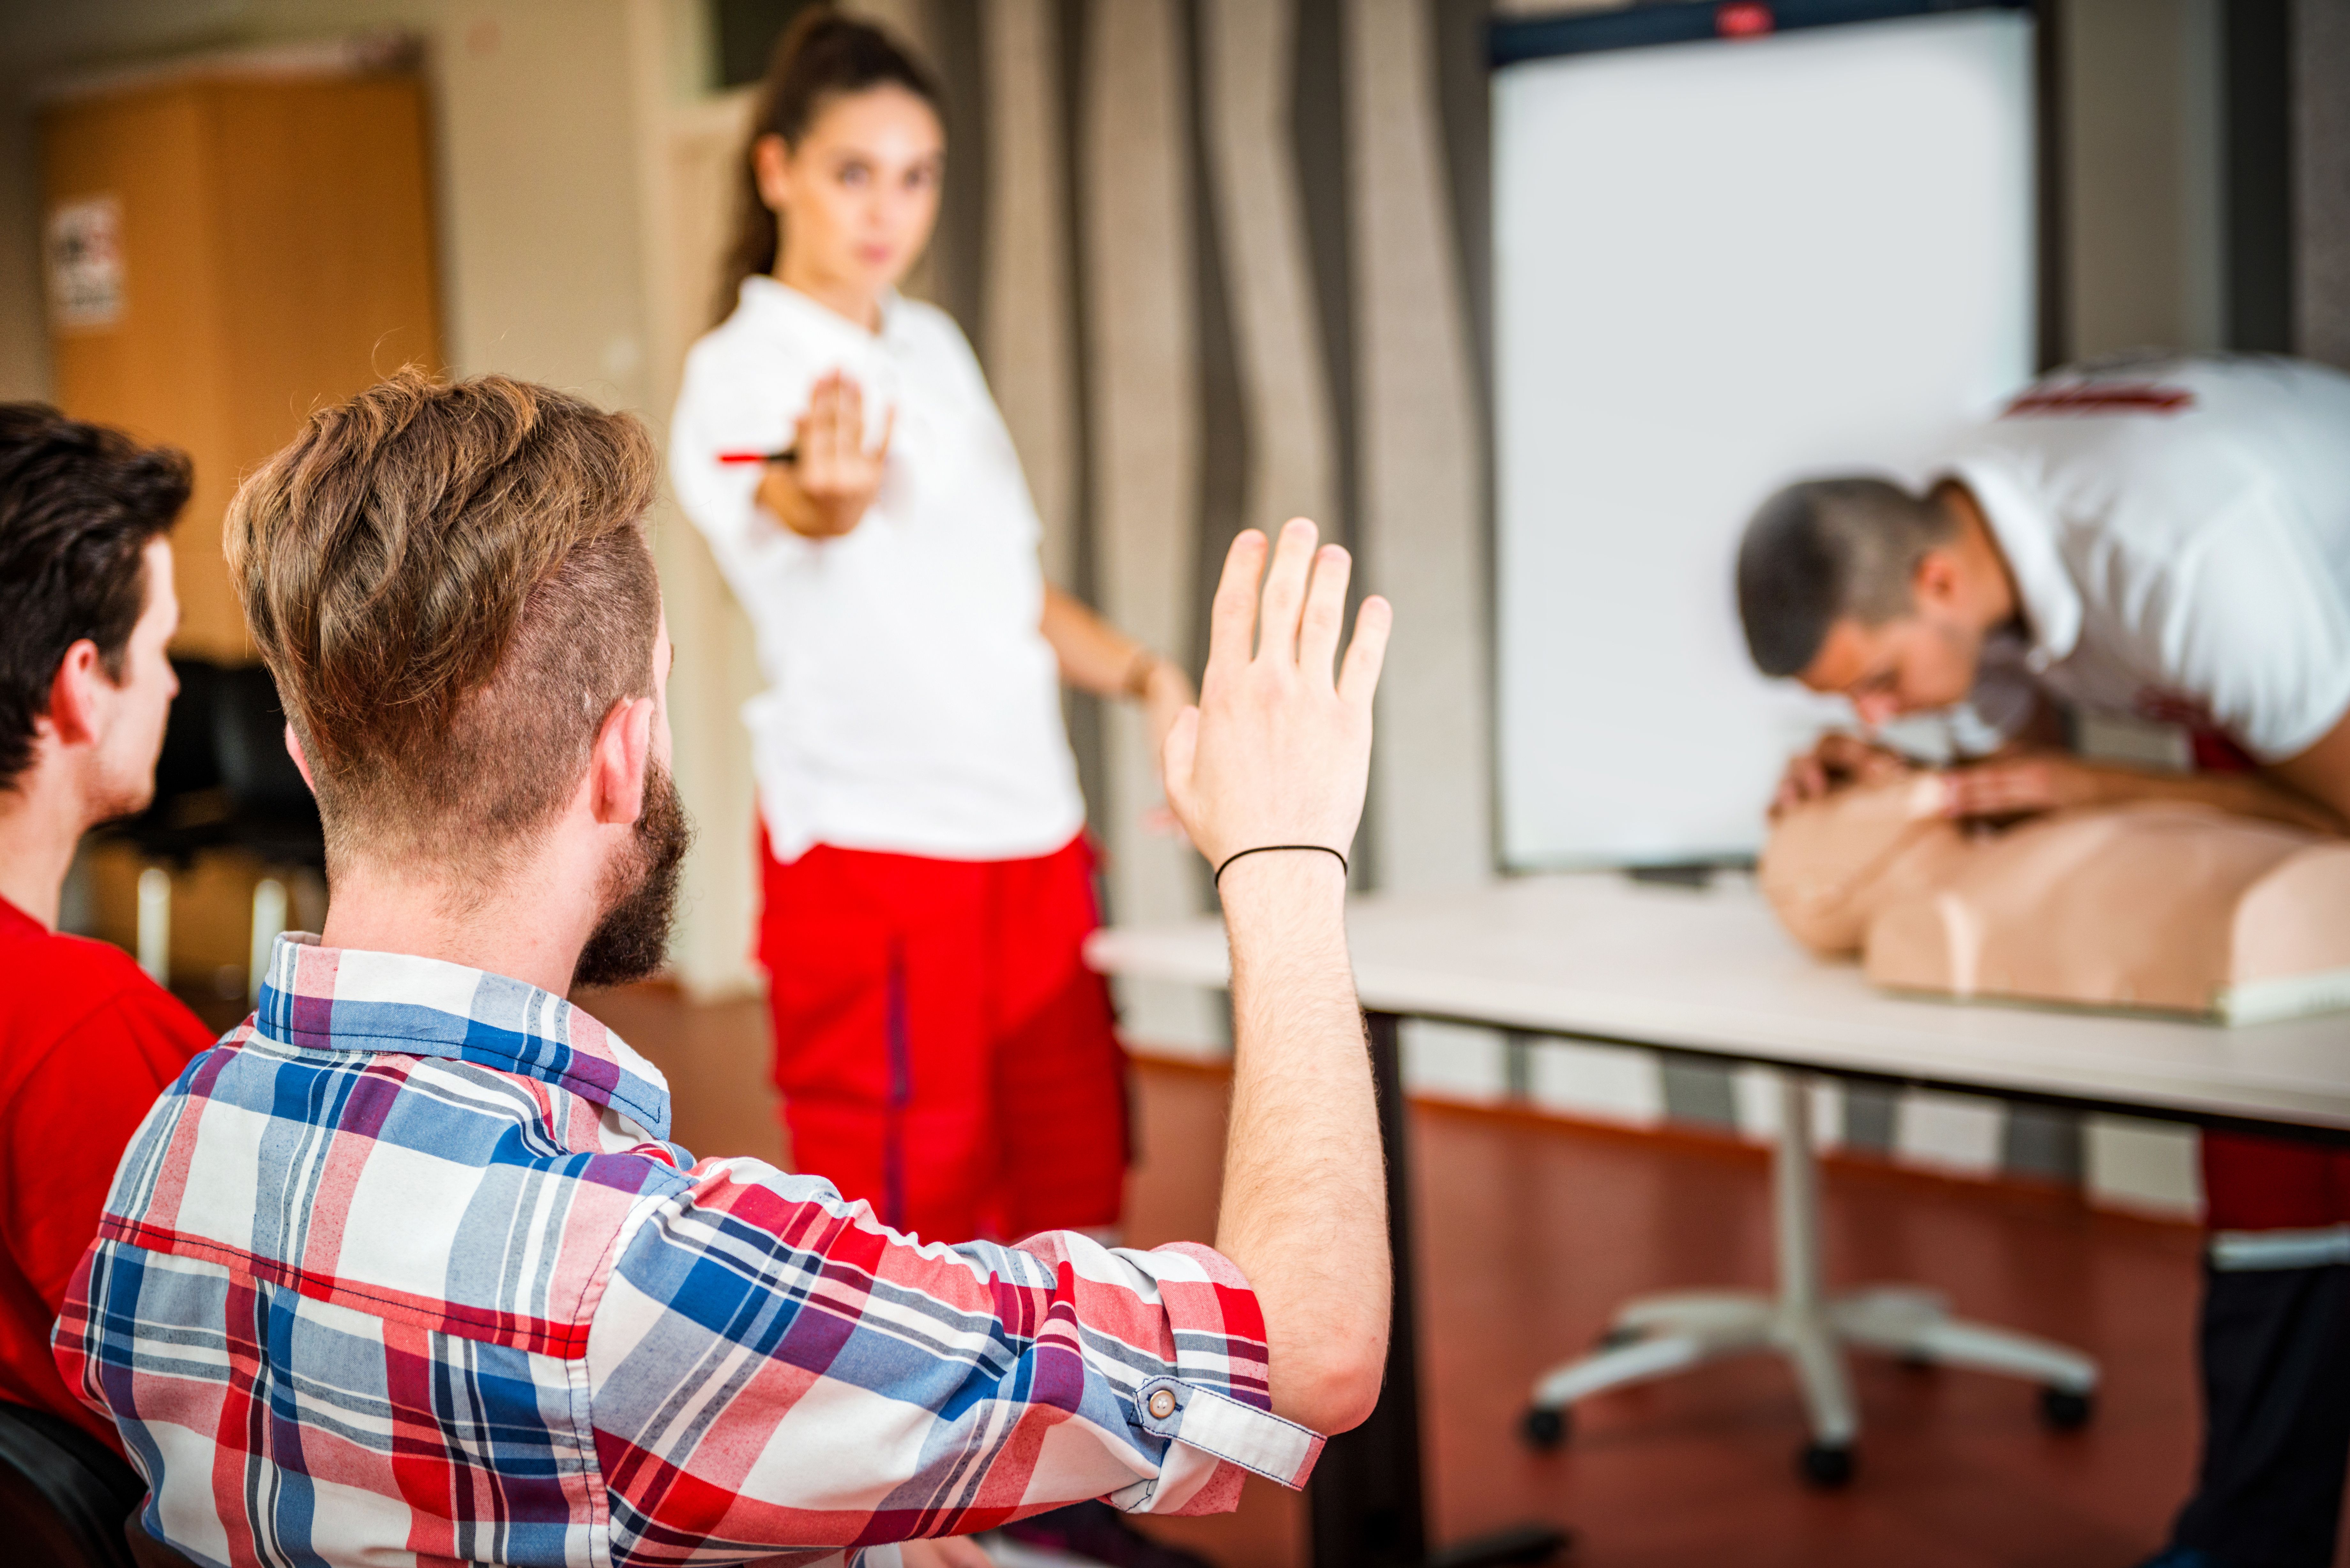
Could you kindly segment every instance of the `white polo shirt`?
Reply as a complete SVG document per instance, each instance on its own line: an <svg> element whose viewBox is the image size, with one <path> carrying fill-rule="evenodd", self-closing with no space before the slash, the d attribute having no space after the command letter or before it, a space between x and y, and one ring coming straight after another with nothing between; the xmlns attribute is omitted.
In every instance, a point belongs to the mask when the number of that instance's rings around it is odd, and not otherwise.
<svg viewBox="0 0 2350 1568"><path fill-rule="evenodd" d="M966 340L945 313L891 295L874 334L766 276L744 281L735 311L691 349L671 431L673 487L753 622L764 691L744 706L762 810L775 855L788 863L816 844L957 859L1003 859L1049 854L1080 831L1084 809L1061 711L1056 660L1041 633L1040 524L1007 431ZM754 503L761 466L719 462L722 452L774 452L789 445L816 379L838 368L862 387L869 441L890 409L897 414L884 483L855 530L839 539L812 540L794 534Z"/></svg>
<svg viewBox="0 0 2350 1568"><path fill-rule="evenodd" d="M1972 704L1993 726L2011 731L2029 714L2032 684L2085 711L2216 730L2264 763L2293 757L2323 737L2350 707L2350 375L2272 357L2199 357L2116 362L2057 372L1952 449L1934 475L1963 482L1980 504L2015 578L2026 636L1987 649Z"/></svg>

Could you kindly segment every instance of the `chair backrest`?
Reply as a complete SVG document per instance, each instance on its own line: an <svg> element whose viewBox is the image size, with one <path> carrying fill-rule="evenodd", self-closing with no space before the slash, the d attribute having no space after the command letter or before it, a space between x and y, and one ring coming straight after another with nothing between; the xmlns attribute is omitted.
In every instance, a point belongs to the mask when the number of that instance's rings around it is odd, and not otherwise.
<svg viewBox="0 0 2350 1568"><path fill-rule="evenodd" d="M158 803L218 787L222 782L213 733L214 696L222 668L205 659L183 657L171 661L180 686L166 720L165 732L155 772L155 791Z"/></svg>
<svg viewBox="0 0 2350 1568"><path fill-rule="evenodd" d="M145 1483L125 1461L81 1429L47 1412L0 1402L0 1532L5 1538L0 1555L16 1568L137 1568L124 1524L146 1494Z"/></svg>
<svg viewBox="0 0 2350 1568"><path fill-rule="evenodd" d="M211 696L210 715L222 785L233 807L235 836L263 852L265 858L324 867L323 835L315 799L284 743L286 721L274 681L265 666L255 665L219 670Z"/></svg>
<svg viewBox="0 0 2350 1568"><path fill-rule="evenodd" d="M181 688L170 709L156 767L152 802L141 812L105 826L106 836L132 843L145 857L187 863L204 850L230 841L219 803L205 798L223 785L215 740L214 701L223 670L207 660L182 658L172 661Z"/></svg>

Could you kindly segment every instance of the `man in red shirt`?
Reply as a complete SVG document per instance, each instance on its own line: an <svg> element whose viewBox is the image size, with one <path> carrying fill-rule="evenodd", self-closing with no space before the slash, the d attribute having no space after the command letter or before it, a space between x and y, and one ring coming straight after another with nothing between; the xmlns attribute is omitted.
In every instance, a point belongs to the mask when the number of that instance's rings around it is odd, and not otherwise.
<svg viewBox="0 0 2350 1568"><path fill-rule="evenodd" d="M164 652L179 619L168 534L190 492L189 464L177 452L140 449L120 433L68 419L41 405L0 405L0 1400L50 1411L121 1449L116 1430L66 1390L48 1344L69 1279L93 1236L120 1154L154 1100L212 1037L194 1015L113 946L57 932L61 888L78 841L90 826L141 809L149 802L168 710L178 685Z"/></svg>

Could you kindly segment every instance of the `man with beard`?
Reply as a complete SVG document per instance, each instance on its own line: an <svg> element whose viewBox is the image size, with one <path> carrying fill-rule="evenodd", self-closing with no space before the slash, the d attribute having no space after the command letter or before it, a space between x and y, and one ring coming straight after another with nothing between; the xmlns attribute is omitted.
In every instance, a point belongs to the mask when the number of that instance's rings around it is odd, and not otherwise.
<svg viewBox="0 0 2350 1568"><path fill-rule="evenodd" d="M1343 937L1344 856L1359 817L1388 607L1372 598L1336 672L1348 563L1303 523L1236 541L1218 597L1206 694L1168 742L1169 795L1192 839L1219 867L1234 960L1236 1080L1218 1245L1112 1251L1075 1232L954 1247L895 1233L824 1181L744 1158L700 1160L667 1140L669 1094L659 1074L564 994L642 976L660 961L686 829L667 775L669 639L641 520L655 483L652 449L634 420L501 377L442 386L408 372L328 411L246 483L229 512L230 564L326 826L331 905L325 932L279 945L255 1018L197 1061L140 1129L55 1335L68 1385L114 1419L150 1484L148 1531L204 1562L624 1563L864 1552L935 1563L977 1554L948 1538L1091 1497L1139 1512L1231 1508L1245 1470L1301 1485L1326 1431L1357 1424L1378 1397L1390 1289L1373 1094Z"/></svg>
<svg viewBox="0 0 2350 1568"><path fill-rule="evenodd" d="M0 994L0 1400L73 1422L120 1451L116 1431L69 1395L49 1355L49 1339L72 1273L94 1234L114 1168L141 1116L211 1034L187 1008L154 983L119 949L57 931L63 884L80 836L92 826L146 805L176 680L163 651L179 621L169 533L190 491L186 459L33 404L0 406L0 973L8 979Z"/></svg>

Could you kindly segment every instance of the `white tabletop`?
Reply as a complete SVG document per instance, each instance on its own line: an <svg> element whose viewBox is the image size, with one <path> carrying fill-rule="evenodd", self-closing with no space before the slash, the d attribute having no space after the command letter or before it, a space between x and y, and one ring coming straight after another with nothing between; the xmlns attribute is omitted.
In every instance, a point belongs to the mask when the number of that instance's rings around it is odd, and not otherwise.
<svg viewBox="0 0 2350 1568"><path fill-rule="evenodd" d="M1783 933L1750 881L1735 878L1707 891L1636 883L1612 874L1527 877L1455 894L1367 896L1349 901L1349 940L1365 1008L1711 1054L1752 1061L1857 1072L1997 1093L2044 1095L2155 1111L2350 1129L2350 1012L2238 1028L2139 1016L1923 999L1873 988L1852 963L1816 961ZM1161 927L1104 929L1088 943L1088 961L1105 972L1222 987L1230 972L1221 921L1208 919Z"/></svg>

